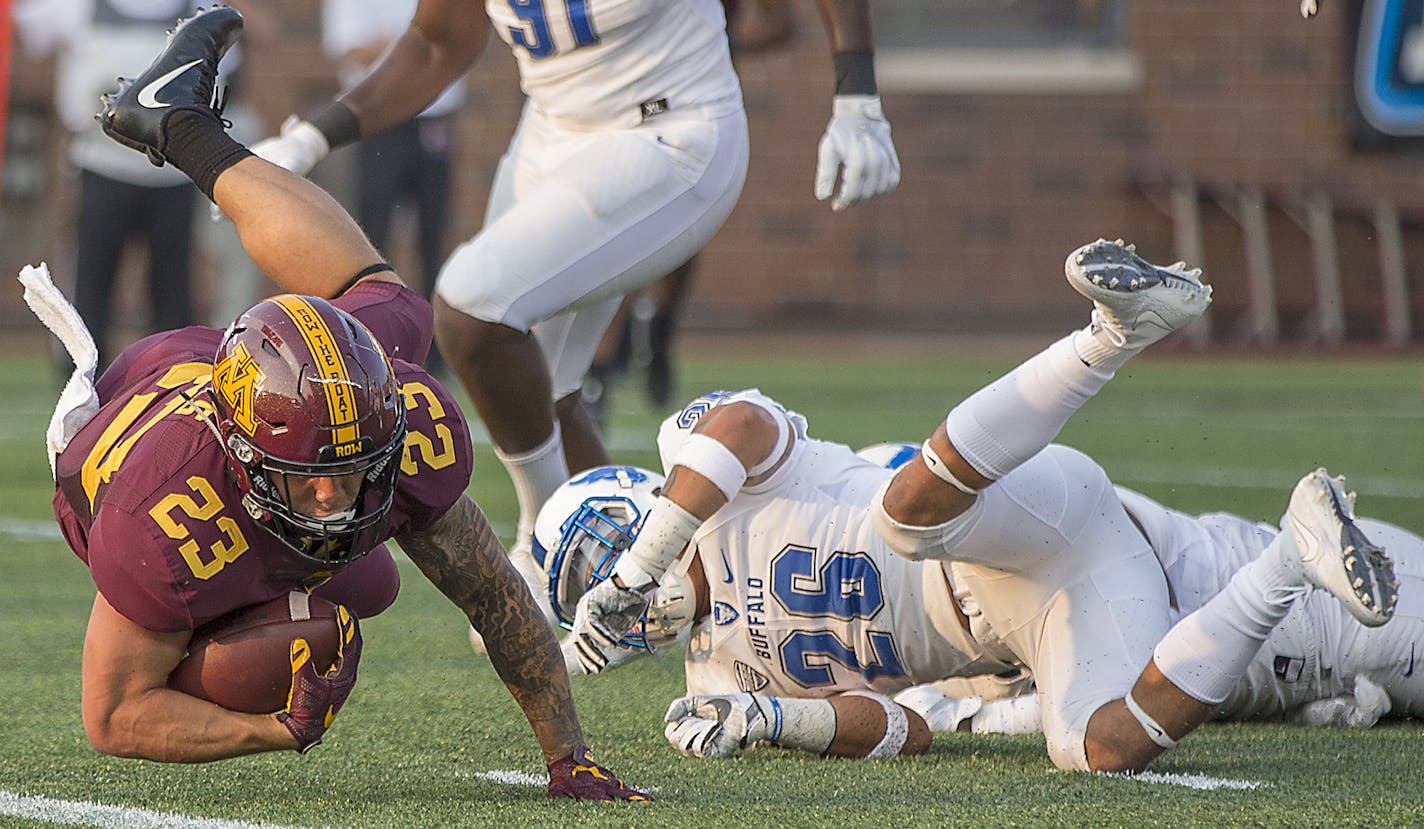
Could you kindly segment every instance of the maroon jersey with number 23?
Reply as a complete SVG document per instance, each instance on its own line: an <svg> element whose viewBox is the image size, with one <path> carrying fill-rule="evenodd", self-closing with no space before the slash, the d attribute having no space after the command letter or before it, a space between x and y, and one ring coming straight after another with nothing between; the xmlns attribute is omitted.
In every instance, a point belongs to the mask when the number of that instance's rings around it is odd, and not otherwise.
<svg viewBox="0 0 1424 829"><path fill-rule="evenodd" d="M196 326L149 336L126 349L97 383L101 407L57 459L56 516L67 542L87 565L100 592L114 609L141 627L159 632L190 630L229 611L302 589L346 605L359 618L379 613L394 601L399 585L397 568L384 542L335 572L295 553L247 515L215 432L210 426L212 360L224 332ZM447 512L469 485L473 455L466 423L452 396L417 364L431 347L431 308L423 298L401 285L366 281L331 302L368 326L392 359L406 409L408 428L393 505L382 524L381 541L427 528Z"/></svg>

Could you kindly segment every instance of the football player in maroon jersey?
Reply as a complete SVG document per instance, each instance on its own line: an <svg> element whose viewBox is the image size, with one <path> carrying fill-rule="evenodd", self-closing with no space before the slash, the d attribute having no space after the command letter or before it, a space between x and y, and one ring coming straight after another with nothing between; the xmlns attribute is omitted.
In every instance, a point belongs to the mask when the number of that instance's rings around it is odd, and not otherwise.
<svg viewBox="0 0 1424 829"><path fill-rule="evenodd" d="M295 671L288 709L270 714L241 714L166 687L195 627L235 609L303 588L367 617L388 607L398 591L398 571L384 542L392 538L486 638L490 660L529 719L550 768L549 796L611 800L648 800L589 758L556 641L479 507L465 493L473 464L467 425L450 393L418 366L432 343L432 308L404 285L338 204L319 188L254 156L227 136L212 100L216 62L241 32L241 15L219 6L181 24L150 68L105 99L100 124L113 139L183 171L232 218L252 259L292 294L267 299L241 315L225 332L199 326L150 336L127 349L96 384L99 409L74 431L56 460L55 512L66 539L89 568L98 588L84 646L82 707L86 732L93 747L107 754L176 762L209 761L262 751L309 748L318 743L354 684L361 639L353 626L340 664L324 677L308 665Z"/></svg>

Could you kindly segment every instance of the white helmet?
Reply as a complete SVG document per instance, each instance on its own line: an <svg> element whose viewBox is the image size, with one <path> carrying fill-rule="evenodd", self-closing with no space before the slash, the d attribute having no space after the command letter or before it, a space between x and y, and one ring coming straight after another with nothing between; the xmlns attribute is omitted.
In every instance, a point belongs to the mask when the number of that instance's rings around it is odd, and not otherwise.
<svg viewBox="0 0 1424 829"><path fill-rule="evenodd" d="M895 470L907 463L920 451L920 446L916 444L903 442L888 442L873 444L857 451L856 455L877 465L889 469Z"/></svg>
<svg viewBox="0 0 1424 829"><path fill-rule="evenodd" d="M656 500L656 493L665 481L662 475L639 467L617 465L596 467L579 473L556 490L539 510L534 530L533 553L548 575L549 600L560 625L571 629L579 598L589 589L610 577L617 559L631 545ZM623 643L645 648L644 624L640 622Z"/></svg>

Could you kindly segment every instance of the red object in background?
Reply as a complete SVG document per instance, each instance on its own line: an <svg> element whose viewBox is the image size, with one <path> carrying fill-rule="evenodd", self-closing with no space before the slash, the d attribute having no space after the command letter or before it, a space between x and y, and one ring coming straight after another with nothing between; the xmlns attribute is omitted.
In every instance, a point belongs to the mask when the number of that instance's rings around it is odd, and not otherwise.
<svg viewBox="0 0 1424 829"><path fill-rule="evenodd" d="M10 80L10 70L13 51L13 17L11 11L12 0L0 0L0 184L3 180L4 154Z"/></svg>

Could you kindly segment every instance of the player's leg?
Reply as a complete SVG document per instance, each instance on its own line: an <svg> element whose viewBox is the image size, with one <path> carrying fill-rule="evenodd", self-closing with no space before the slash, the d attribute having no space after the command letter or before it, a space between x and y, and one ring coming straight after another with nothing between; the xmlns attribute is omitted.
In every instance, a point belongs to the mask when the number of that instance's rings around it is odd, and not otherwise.
<svg viewBox="0 0 1424 829"><path fill-rule="evenodd" d="M255 156L225 133L223 123L212 105L217 63L241 32L241 16L231 7L218 6L181 23L155 61L133 81L122 83L117 93L105 96L99 123L110 138L147 154L156 163L170 163L183 172L232 219L252 260L286 290L325 297L334 296L352 277L381 260L350 216L320 187ZM146 97L153 97L161 106L145 104Z"/></svg>
<svg viewBox="0 0 1424 829"><path fill-rule="evenodd" d="M1313 611L1313 628L1321 653L1317 662L1334 668L1320 676L1313 710L1290 711L1293 721L1367 728L1383 717L1424 717L1424 538L1391 523L1361 518L1357 523L1370 539L1389 553L1399 582L1399 601L1388 624L1368 628L1346 613L1339 604L1313 593L1304 604ZM1262 672L1262 660L1258 657L1247 677L1260 677L1263 685L1275 686L1282 679L1276 674ZM1275 649L1279 629L1267 640L1267 650ZM1287 701L1298 702L1298 696L1286 696ZM1285 696L1289 687L1277 693Z"/></svg>
<svg viewBox="0 0 1424 829"><path fill-rule="evenodd" d="M148 283L153 311L152 328L159 331L177 329L193 324L191 256L192 251L195 197L191 188L185 185L180 187L150 188L144 197L148 206L142 219L149 252Z"/></svg>
<svg viewBox="0 0 1424 829"><path fill-rule="evenodd" d="M356 146L357 164L356 197L357 204L355 214L359 224L377 250L390 251L391 230L397 205L417 187L414 154L418 152L418 125L412 120L363 138Z"/></svg>
<svg viewBox="0 0 1424 829"><path fill-rule="evenodd" d="M654 279L682 262L710 238L731 210L745 174L746 140L744 117L668 119L657 128L602 134L561 135L527 114L519 132L520 154L546 153L535 182L518 181L518 199L450 257L437 284L437 330L444 355L463 383L502 457L551 463L562 451L552 403L577 390L557 388L530 328L566 310L604 303ZM520 495L521 527L530 527L540 505L564 477L538 474L533 464L507 465L512 476L533 474L528 486L515 482ZM692 172L684 165L689 157L701 160Z"/></svg>
<svg viewBox="0 0 1424 829"><path fill-rule="evenodd" d="M957 405L927 441L921 458L907 463L890 482L879 501L884 508L876 511L887 539L895 536L894 525L925 527L941 523L966 509L976 493L1037 453L1055 437L1069 418L1112 378L1116 370L1136 353L1199 316L1210 302L1211 289L1198 281L1199 271L1185 269L1182 263L1163 269L1137 257L1131 245L1100 240L1072 252L1064 265L1067 277L1073 288L1094 301L1092 324L1069 335Z"/></svg>
<svg viewBox="0 0 1424 829"><path fill-rule="evenodd" d="M624 373L630 361L632 349L632 306L643 292L636 292L623 297L612 321L606 329L600 340L580 393L583 409L597 424L601 432L606 430L608 409L613 385Z"/></svg>
<svg viewBox="0 0 1424 829"><path fill-rule="evenodd" d="M1343 481L1318 470L1302 478L1293 492L1281 532L1255 560L1238 570L1220 593L1175 624L1155 647L1152 659L1135 684L1125 705L1105 712L1097 730L1089 729L1089 740L1096 739L1105 752L1141 745L1123 712L1135 719L1156 744L1166 748L1206 720L1214 708L1226 700L1277 625L1288 615L1294 602L1312 588L1329 592L1364 625L1382 625L1394 612L1399 587L1390 561L1353 520L1353 496L1344 492ZM1138 755L1125 750L1115 756L1129 759Z"/></svg>
<svg viewBox="0 0 1424 829"><path fill-rule="evenodd" d="M626 304L617 298L583 307L538 324L533 328L551 372L551 386L569 474L611 462L602 442L600 428L582 401L582 378L588 374L594 355L610 328L610 322Z"/></svg>
<svg viewBox="0 0 1424 829"><path fill-rule="evenodd" d="M647 391L649 400L655 407L664 408L671 403L674 381L672 342L677 329L684 300L690 288L697 261L695 256L649 288L653 304L653 313L648 322L648 342Z"/></svg>
<svg viewBox="0 0 1424 829"><path fill-rule="evenodd" d="M980 611L970 625L983 624L1031 669L1037 683L1044 731L1052 760L1062 768L1122 770L1118 763L1095 752L1090 740L1101 709L1126 695L1171 621L1170 602L1163 567L1129 517L1102 468L1079 451L1051 445L982 493L969 510L947 524L940 541L942 554L954 553L956 586L971 595ZM1141 750L1156 749L1143 735Z"/></svg>
<svg viewBox="0 0 1424 829"><path fill-rule="evenodd" d="M450 155L453 149L455 116L417 117L421 140L416 173L418 193L418 247L420 258L421 291L427 299L432 299L436 280L447 251L447 233L450 226ZM433 347L424 365L431 374L445 374L445 363L438 349Z"/></svg>
<svg viewBox="0 0 1424 829"><path fill-rule="evenodd" d="M91 333L99 350L101 367L109 363L113 355L109 350L109 336L113 288L128 231L138 213L135 206L139 188L83 169L81 175L75 238L74 306ZM66 375L71 367L63 368Z"/></svg>

